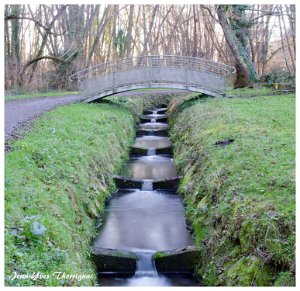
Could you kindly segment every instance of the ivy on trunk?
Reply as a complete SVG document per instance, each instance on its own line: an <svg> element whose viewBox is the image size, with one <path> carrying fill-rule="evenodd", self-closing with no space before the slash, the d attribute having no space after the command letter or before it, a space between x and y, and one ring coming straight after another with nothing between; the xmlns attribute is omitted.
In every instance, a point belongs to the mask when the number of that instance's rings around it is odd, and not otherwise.
<svg viewBox="0 0 300 291"><path fill-rule="evenodd" d="M237 88L245 87L250 85L257 80L257 74L253 64L250 57L249 44L249 36L250 28L253 23L246 16L245 11L248 5L217 5L216 9L220 24L222 28L228 45L232 53L236 63L237 76L235 82L234 87Z"/></svg>

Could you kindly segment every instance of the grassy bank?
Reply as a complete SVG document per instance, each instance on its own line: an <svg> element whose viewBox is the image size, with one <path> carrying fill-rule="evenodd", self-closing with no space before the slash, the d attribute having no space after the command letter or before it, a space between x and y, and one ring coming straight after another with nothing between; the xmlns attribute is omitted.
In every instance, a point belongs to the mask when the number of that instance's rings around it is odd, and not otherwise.
<svg viewBox="0 0 300 291"><path fill-rule="evenodd" d="M233 89L229 89L226 91L226 95L229 97L249 98L254 97L276 95L284 95L288 93L288 92L285 93L281 91L283 89L276 89L273 87L263 87L261 88L247 88Z"/></svg>
<svg viewBox="0 0 300 291"><path fill-rule="evenodd" d="M59 92L54 92L36 93L28 93L13 95L5 95L5 101L10 101L14 100L27 99L35 98L50 97L63 96L72 95L76 95L80 93L77 91L72 92L68 92L62 91L64 92L57 91Z"/></svg>
<svg viewBox="0 0 300 291"><path fill-rule="evenodd" d="M265 87L263 88L249 88L231 89L226 91L226 94L232 96L248 98L254 96L261 96L265 94L265 95L280 94L280 91L272 88Z"/></svg>
<svg viewBox="0 0 300 291"><path fill-rule="evenodd" d="M145 97L126 97L112 98L114 103L98 104L75 104L62 107L46 113L41 118L37 120L32 131L23 139L12 143L13 150L6 155L5 164L5 277L6 285L17 286L41 285L46 286L68 285L93 286L97 283L94 266L89 257L89 247L95 231L95 221L104 208L104 201L114 188L112 176L120 170L123 162L127 157L129 148L134 138L135 114L140 114L145 106L152 106L162 99ZM68 278L62 274L73 275L91 275L90 279ZM15 278L15 274L23 275L36 273L36 278ZM61 272L61 276L57 278L55 272Z"/></svg>
<svg viewBox="0 0 300 291"><path fill-rule="evenodd" d="M295 182L294 178L295 168L295 96L289 95L263 97L223 99L201 98L191 95L184 100L175 98L170 107L171 127L171 136L174 147L174 156L176 165L183 178L179 187L187 205L187 214L193 225L196 242L201 247L202 255L197 274L202 277L204 285L247 286L286 286L295 284Z"/></svg>

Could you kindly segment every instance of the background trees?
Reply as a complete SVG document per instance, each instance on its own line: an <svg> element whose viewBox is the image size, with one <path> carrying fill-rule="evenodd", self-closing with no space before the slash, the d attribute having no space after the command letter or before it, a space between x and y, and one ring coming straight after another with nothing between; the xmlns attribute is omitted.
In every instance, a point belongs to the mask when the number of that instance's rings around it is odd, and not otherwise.
<svg viewBox="0 0 300 291"><path fill-rule="evenodd" d="M71 84L68 80L68 76L79 69L99 63L126 57L147 54L172 54L201 57L236 66L237 74L236 87L246 86L257 80L268 81L278 81L278 72L291 78L295 76L295 5L147 5L6 5L5 10L5 86L7 90L37 90L70 89Z"/></svg>

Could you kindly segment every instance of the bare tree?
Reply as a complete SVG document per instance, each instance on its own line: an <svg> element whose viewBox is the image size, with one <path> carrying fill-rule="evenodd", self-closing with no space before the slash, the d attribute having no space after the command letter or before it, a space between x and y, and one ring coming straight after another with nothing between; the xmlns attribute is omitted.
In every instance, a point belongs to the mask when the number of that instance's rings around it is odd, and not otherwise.
<svg viewBox="0 0 300 291"><path fill-rule="evenodd" d="M235 87L246 86L256 80L257 75L263 78L275 68L287 70L292 77L295 73L296 56L295 39L295 5L208 5L99 5L5 5L5 64L6 68L5 85L7 89L19 86L27 86L35 89L47 82L58 88L68 88L68 75L82 68L118 58L151 54L174 54L206 58L236 66L238 72Z"/></svg>

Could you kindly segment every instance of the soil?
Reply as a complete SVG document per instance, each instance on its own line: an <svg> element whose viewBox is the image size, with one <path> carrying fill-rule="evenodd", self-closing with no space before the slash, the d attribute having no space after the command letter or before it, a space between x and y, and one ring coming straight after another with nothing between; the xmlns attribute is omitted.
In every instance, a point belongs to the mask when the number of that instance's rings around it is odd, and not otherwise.
<svg viewBox="0 0 300 291"><path fill-rule="evenodd" d="M214 144L217 146L224 147L228 145L233 142L234 142L234 139L229 139L227 140L218 141Z"/></svg>

